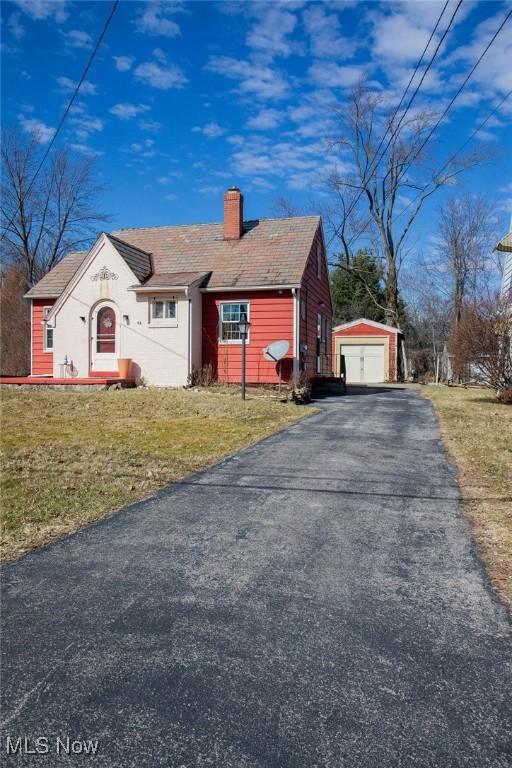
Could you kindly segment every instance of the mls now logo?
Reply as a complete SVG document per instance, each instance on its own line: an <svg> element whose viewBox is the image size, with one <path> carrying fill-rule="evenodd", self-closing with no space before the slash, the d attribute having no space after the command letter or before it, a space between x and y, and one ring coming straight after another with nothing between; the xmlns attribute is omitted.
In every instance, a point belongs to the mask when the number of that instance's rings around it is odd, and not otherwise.
<svg viewBox="0 0 512 768"><path fill-rule="evenodd" d="M39 737L32 739L25 737L16 737L7 736L5 746L7 754L20 755L29 755L46 754L53 750L56 754L77 755L95 755L98 749L99 740L74 740L68 737L57 737L53 743L46 737Z"/></svg>

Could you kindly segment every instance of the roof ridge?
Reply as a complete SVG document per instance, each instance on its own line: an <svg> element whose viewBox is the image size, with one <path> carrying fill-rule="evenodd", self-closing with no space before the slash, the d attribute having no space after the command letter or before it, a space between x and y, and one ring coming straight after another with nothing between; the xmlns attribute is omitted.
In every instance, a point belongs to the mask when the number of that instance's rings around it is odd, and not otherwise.
<svg viewBox="0 0 512 768"><path fill-rule="evenodd" d="M223 225L223 221L218 221L216 222L190 223L188 224L170 224L154 225L134 227L123 227L112 231L117 232L131 231L145 229L161 229L176 228L196 227L219 226ZM263 217L244 220L242 224L251 224L255 222L270 221L291 221L301 219L319 219L321 218L320 214L313 214L313 215L279 217Z"/></svg>

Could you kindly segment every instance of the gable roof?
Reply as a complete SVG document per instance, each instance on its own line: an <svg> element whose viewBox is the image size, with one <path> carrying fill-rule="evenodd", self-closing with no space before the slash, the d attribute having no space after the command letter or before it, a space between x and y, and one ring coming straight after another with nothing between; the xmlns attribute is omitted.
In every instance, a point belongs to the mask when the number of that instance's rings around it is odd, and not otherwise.
<svg viewBox="0 0 512 768"><path fill-rule="evenodd" d="M512 252L512 232L509 233L499 241L495 247L495 250L506 252Z"/></svg>
<svg viewBox="0 0 512 768"><path fill-rule="evenodd" d="M63 259L34 286L25 294L25 298L56 298L62 293L77 270L83 262L89 252L82 251L80 252L72 252L66 255Z"/></svg>
<svg viewBox="0 0 512 768"><path fill-rule="evenodd" d="M347 329L364 323L365 324L380 329L395 333L396 334L400 334L403 332L398 328L365 318L358 318L358 319L338 325L332 328L333 333L337 331Z"/></svg>
<svg viewBox="0 0 512 768"><path fill-rule="evenodd" d="M202 275L211 274L207 284L208 290L225 288L292 287L300 285L314 237L321 221L319 215L244 221L243 236L238 240L224 240L224 223L121 229L105 235L126 262L142 285L157 285L156 280L172 280L176 286L177 274L194 275L190 283ZM88 252L68 255L32 289L26 294L28 298L58 298L86 257ZM159 284L171 286L168 281Z"/></svg>
<svg viewBox="0 0 512 768"><path fill-rule="evenodd" d="M152 270L151 263L151 258L149 253L126 242L108 233L104 233L108 239L127 264L139 281L144 281L150 275Z"/></svg>
<svg viewBox="0 0 512 768"><path fill-rule="evenodd" d="M319 215L277 219L266 219L244 222L244 234L239 240L224 240L223 223L211 224L125 229L114 232L115 236L151 254L154 273L195 272L212 272L207 289L280 286L300 284L315 234L320 223Z"/></svg>

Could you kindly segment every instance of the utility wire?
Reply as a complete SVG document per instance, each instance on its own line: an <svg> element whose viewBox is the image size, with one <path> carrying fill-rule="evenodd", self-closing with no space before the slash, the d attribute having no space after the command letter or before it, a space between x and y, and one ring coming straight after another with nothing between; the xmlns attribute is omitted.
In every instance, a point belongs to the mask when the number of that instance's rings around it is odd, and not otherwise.
<svg viewBox="0 0 512 768"><path fill-rule="evenodd" d="M450 0L446 0L444 5L430 36L397 107L394 112L376 150L369 170L365 172L361 186L365 185L380 163L391 142L397 133L411 106L413 101L418 93L427 74L434 62L441 46L450 30L456 15L463 1L459 0L455 9L445 30L442 35L434 52L399 121L397 126L393 129L393 123L416 75L441 21ZM348 218L354 209L365 190L361 189L355 199L351 204L344 218ZM379 152L390 130L393 132L379 158Z"/></svg>
<svg viewBox="0 0 512 768"><path fill-rule="evenodd" d="M115 0L99 37L91 54L81 77L77 84L62 116L59 122L52 138L41 160L27 189L25 195L29 194L55 142L57 137L86 77L94 59L108 28L119 3L119 0ZM7 232L17 216L17 211L5 227L2 236L2 240L6 233Z"/></svg>
<svg viewBox="0 0 512 768"><path fill-rule="evenodd" d="M441 168L434 175L439 176L453 161L465 148L472 140L485 126L489 120L493 117L512 94L512 90L510 90L500 101L477 127L460 147L457 151L452 154ZM397 215L396 218L400 217L421 197L421 193L411 200Z"/></svg>
<svg viewBox="0 0 512 768"><path fill-rule="evenodd" d="M474 73L480 63L498 36L505 24L512 15L512 8L511 8L496 31L468 74L455 94L439 118L434 125L431 130L414 155L411 162L415 160L429 141L436 130L444 119L458 97Z"/></svg>
<svg viewBox="0 0 512 768"><path fill-rule="evenodd" d="M431 130L428 135L412 158L411 163L415 160L426 145L439 125L446 115L474 73L476 69L494 42L504 26L512 14L512 8L507 14L498 28L457 91ZM499 109L506 100L512 95L512 91L509 91L484 120L473 132L470 136L453 155L449 158L436 175L438 176L468 144L486 124L489 120ZM395 220L402 216L412 205L420 199L423 193L420 193L403 208L396 216ZM366 228L366 224L355 237L351 238L352 241L356 240L362 235Z"/></svg>

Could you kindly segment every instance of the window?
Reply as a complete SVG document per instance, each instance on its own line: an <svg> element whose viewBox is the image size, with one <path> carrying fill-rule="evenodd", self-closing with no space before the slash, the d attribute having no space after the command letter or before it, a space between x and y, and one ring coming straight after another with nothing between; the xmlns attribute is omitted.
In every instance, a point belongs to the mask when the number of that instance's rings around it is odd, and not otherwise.
<svg viewBox="0 0 512 768"><path fill-rule="evenodd" d="M177 303L175 299L170 300L153 300L151 303L151 321L157 323L165 324L166 321L176 321L177 317Z"/></svg>
<svg viewBox="0 0 512 768"><path fill-rule="evenodd" d="M43 316L44 320L43 324L44 342L44 351L53 351L53 333L54 329L46 323L46 321L51 311L52 306L44 306L43 309Z"/></svg>
<svg viewBox="0 0 512 768"><path fill-rule="evenodd" d="M45 351L53 351L53 336L54 328L46 324L45 323L44 329L44 333Z"/></svg>
<svg viewBox="0 0 512 768"><path fill-rule="evenodd" d="M317 246L317 276L320 280L321 279L322 273L322 247L320 243L318 243Z"/></svg>
<svg viewBox="0 0 512 768"><path fill-rule="evenodd" d="M222 303L220 306L220 341L224 343L237 343L241 341L241 337L238 325L243 314L249 320L249 302L243 302L241 303Z"/></svg>

